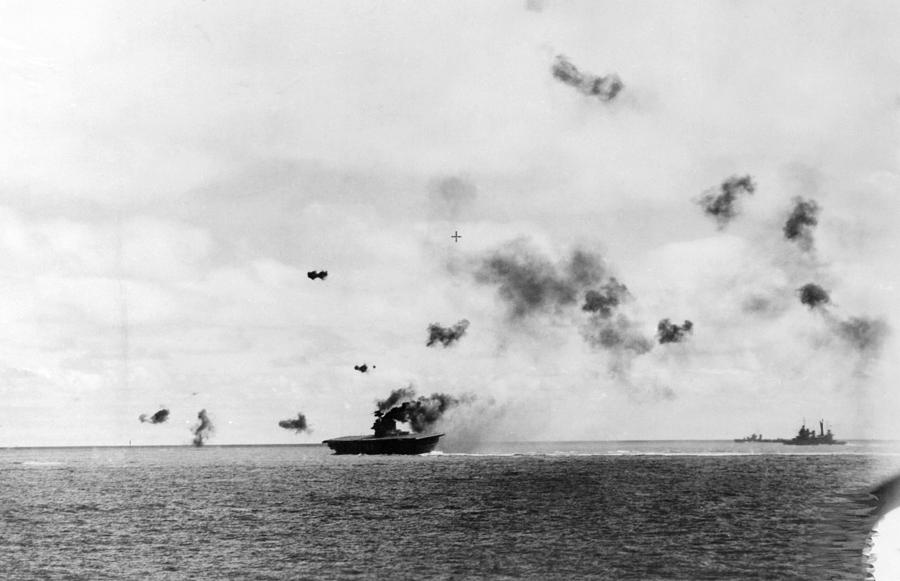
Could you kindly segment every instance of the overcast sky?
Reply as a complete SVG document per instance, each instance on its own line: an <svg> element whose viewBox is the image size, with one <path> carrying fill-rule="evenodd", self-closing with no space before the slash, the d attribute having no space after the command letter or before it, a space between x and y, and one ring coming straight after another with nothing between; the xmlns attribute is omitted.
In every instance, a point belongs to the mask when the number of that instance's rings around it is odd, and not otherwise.
<svg viewBox="0 0 900 581"><path fill-rule="evenodd" d="M6 2L0 14L0 445L187 444L198 410L205 408L216 427L211 444L309 442L369 430L375 400L411 383L418 392L475 396L447 417L448 442L477 438L500 440L732 438L756 432L792 436L801 421L826 418L840 437L900 437L897 351L900 164L897 135L900 104L900 11L894 2L412 2L209 2ZM697 202L732 176L752 176L756 191L738 196L734 219L719 225ZM608 101L553 76L559 54L589 76L619 75L625 89ZM607 319L582 309L584 293L607 285L611 276L629 289ZM782 231L797 196L816 202L818 223L790 241ZM426 347L429 323L451 324L468 319L467 333L449 347ZM681 342L658 344L657 323L664 318L694 326ZM796 291L807 282L822 286L831 301L809 309ZM573 253L590 258L594 278L580 282L567 275ZM276 425L302 411L313 431L297 435ZM137 421L164 406L172 411L166 424ZM615 330L631 338L619 345L599 340ZM312 269L329 271L325 281L305 276ZM352 367L364 362L377 367L362 375Z"/></svg>

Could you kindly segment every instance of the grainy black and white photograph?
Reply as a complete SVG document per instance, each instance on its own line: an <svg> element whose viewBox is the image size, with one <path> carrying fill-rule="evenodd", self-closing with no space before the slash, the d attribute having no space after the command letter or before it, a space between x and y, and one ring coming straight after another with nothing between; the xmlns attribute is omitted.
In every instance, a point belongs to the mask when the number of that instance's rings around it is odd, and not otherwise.
<svg viewBox="0 0 900 581"><path fill-rule="evenodd" d="M422 580L900 580L900 228L900 5L893 1L349 0L4 1L0 7L0 577L11 580Z"/></svg>

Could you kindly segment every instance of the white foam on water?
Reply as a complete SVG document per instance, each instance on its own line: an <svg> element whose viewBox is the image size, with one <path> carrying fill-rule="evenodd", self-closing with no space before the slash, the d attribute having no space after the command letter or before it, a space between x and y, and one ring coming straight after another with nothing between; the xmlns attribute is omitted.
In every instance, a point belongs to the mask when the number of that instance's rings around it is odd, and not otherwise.
<svg viewBox="0 0 900 581"><path fill-rule="evenodd" d="M876 452L861 450L793 450L749 449L736 450L732 449L679 449L675 447L662 446L658 448L646 447L606 449L555 449L550 448L530 450L485 450L474 452L433 451L419 455L432 457L449 456L486 457L603 457L614 456L689 457L718 457L803 456L881 456L896 457L900 453L892 452Z"/></svg>
<svg viewBox="0 0 900 581"><path fill-rule="evenodd" d="M868 557L872 567L872 571L875 581L895 581L900 580L900 507L884 515L876 524L873 531Z"/></svg>
<svg viewBox="0 0 900 581"><path fill-rule="evenodd" d="M449 452L436 451L420 454L420 456L453 456L476 457L592 457L619 456L651 456L696 457L758 456L765 455L779 455L774 454L739 452L676 452L616 450L612 451L584 452L578 451L552 451L530 452L485 452L481 453Z"/></svg>
<svg viewBox="0 0 900 581"><path fill-rule="evenodd" d="M473 453L451 452L434 451L426 453L420 454L420 456L444 456L451 457L455 456L472 457L508 457L526 455L519 453Z"/></svg>

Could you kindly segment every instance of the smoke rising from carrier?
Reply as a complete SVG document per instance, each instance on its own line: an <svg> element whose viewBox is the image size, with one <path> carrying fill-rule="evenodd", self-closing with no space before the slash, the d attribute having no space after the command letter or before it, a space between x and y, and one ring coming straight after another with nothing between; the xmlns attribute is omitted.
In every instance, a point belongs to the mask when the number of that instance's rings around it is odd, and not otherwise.
<svg viewBox="0 0 900 581"><path fill-rule="evenodd" d="M447 394L435 393L429 396L423 396L415 397L415 391L411 386L392 391L388 398L376 403L377 408L374 413L376 419L372 427L376 437L383 437L397 433L396 423L408 423L413 433L423 433L429 431L442 417L449 409L460 404L463 400Z"/></svg>

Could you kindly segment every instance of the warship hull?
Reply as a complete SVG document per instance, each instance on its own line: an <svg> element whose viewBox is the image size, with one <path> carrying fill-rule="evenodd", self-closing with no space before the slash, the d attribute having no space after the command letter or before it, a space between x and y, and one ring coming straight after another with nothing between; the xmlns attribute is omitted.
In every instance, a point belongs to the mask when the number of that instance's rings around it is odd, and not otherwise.
<svg viewBox="0 0 900 581"><path fill-rule="evenodd" d="M810 440L802 441L786 440L781 443L786 445L805 446L828 445L844 445L847 443L844 441L834 440L826 441Z"/></svg>
<svg viewBox="0 0 900 581"><path fill-rule="evenodd" d="M396 454L411 455L427 453L433 450L437 444L439 439L443 434L405 434L380 437L372 436L348 436L322 441L337 454L356 454L379 455Z"/></svg>
<svg viewBox="0 0 900 581"><path fill-rule="evenodd" d="M846 441L840 441L835 439L830 429L826 433L824 425L824 420L820 420L819 425L819 434L813 429L807 429L804 423L798 432L797 436L789 440L782 441L786 445L804 446L827 445L845 445Z"/></svg>

